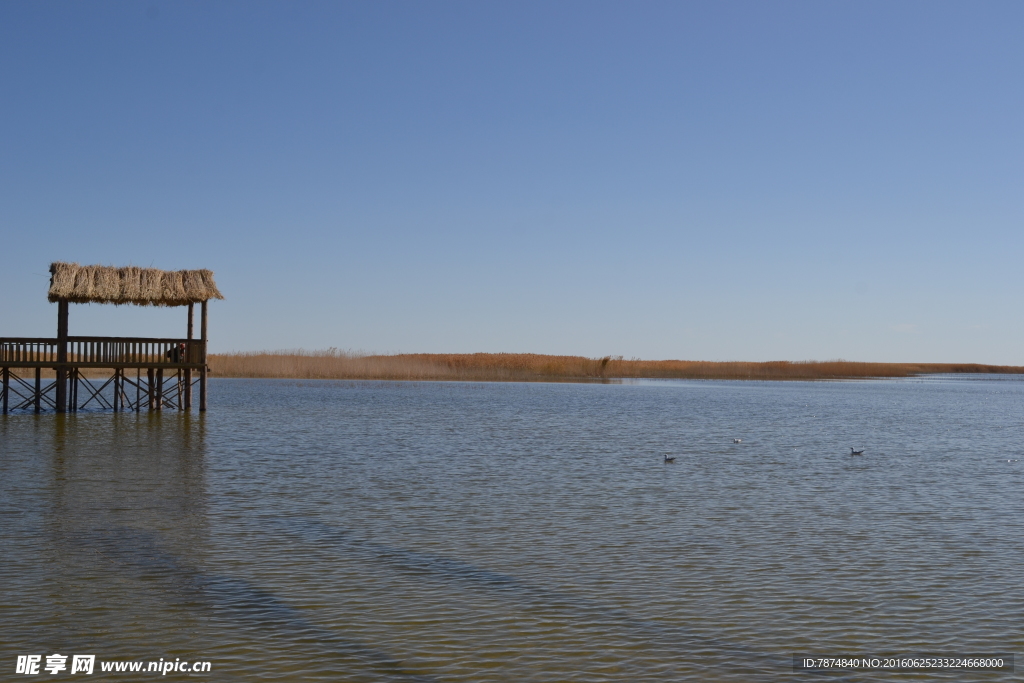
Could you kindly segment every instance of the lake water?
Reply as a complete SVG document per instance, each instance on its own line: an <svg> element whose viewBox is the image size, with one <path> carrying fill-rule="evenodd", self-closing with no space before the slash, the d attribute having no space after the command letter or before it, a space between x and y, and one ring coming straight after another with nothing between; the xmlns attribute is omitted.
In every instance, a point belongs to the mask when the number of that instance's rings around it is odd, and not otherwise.
<svg viewBox="0 0 1024 683"><path fill-rule="evenodd" d="M0 679L14 679L16 655L94 653L98 660L208 660L210 674L169 673L165 680L442 681L579 681L1006 680L1013 675L989 673L823 675L792 670L793 654L1024 653L1024 381L1020 378L938 377L915 380L791 383L646 381L627 384L531 384L212 380L209 413L17 415L0 418Z"/></svg>

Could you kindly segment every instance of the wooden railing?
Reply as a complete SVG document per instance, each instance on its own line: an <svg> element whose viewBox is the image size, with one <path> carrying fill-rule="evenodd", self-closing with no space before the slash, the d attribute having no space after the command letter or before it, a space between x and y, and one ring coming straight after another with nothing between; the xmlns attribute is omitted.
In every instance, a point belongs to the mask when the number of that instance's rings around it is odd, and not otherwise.
<svg viewBox="0 0 1024 683"><path fill-rule="evenodd" d="M201 340L153 338L97 337L69 336L67 340L67 364L82 367L107 367L200 366L204 364L204 344ZM23 366L55 366L58 362L58 340L54 338L0 338L0 365Z"/></svg>
<svg viewBox="0 0 1024 683"><path fill-rule="evenodd" d="M17 363L57 363L57 340L45 338L0 338L0 362Z"/></svg>

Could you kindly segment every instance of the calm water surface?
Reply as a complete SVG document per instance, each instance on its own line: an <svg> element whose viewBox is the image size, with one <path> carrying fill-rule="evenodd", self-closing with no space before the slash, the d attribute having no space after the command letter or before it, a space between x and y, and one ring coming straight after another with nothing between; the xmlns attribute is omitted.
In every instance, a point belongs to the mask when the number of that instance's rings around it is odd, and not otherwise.
<svg viewBox="0 0 1024 683"><path fill-rule="evenodd" d="M211 409L206 415L85 413L0 418L0 679L14 678L16 654L95 653L99 659L188 659L214 663L204 680L441 681L640 681L919 680L943 677L888 674L834 677L791 672L793 653L1024 652L1024 494L1024 381L1020 378L943 378L833 383L652 382L621 385L319 382L223 380L211 382ZM959 674L947 680L1008 680L1008 674ZM867 448L864 457L848 456L850 446Z"/></svg>

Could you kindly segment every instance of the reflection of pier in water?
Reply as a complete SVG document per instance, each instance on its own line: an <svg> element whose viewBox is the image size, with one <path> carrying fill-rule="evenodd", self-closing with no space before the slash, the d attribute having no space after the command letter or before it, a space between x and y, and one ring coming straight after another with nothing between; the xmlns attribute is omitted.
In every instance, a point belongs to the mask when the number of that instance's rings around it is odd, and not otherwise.
<svg viewBox="0 0 1024 683"><path fill-rule="evenodd" d="M18 449L7 454L9 466L2 492L18 510L38 505L38 513L14 516L4 528L7 567L2 573L5 587L13 597L0 636L5 643L30 650L44 632L74 652L153 652L153 642L178 651L189 651L194 618L185 605L192 596L179 587L181 573L161 558L172 555L182 567L204 566L210 545L207 469L206 420L189 413L166 414L109 415L98 421L55 415L39 420L3 419L0 431L5 441Z"/></svg>
<svg viewBox="0 0 1024 683"><path fill-rule="evenodd" d="M51 265L50 301L58 304L57 338L0 338L0 371L2 375L2 410L35 410L75 411L94 405L102 409L139 411L145 406L150 410L191 409L194 383L199 385L199 411L207 410L207 313L209 300L222 297L209 270L166 271L130 267L122 268L55 263ZM69 303L104 303L188 307L187 336L181 339L129 337L85 337L68 335ZM194 304L200 304L200 337L194 335ZM110 376L95 384L84 377L109 370ZM44 371L54 376L44 378Z"/></svg>

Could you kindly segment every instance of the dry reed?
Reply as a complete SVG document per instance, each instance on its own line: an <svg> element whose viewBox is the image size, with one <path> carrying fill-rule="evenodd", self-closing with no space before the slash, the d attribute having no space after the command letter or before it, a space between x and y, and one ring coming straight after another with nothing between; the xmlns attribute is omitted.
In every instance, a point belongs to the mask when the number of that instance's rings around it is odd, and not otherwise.
<svg viewBox="0 0 1024 683"><path fill-rule="evenodd" d="M325 351L254 352L210 355L209 362L213 376L264 378L487 381L591 381L618 378L724 379L733 380L811 380L901 377L940 373L1024 373L1024 367L970 364L900 363L869 363L840 360L827 361L719 362L666 360L660 361L624 360L620 357L593 358L509 353L360 355L332 350Z"/></svg>
<svg viewBox="0 0 1024 683"><path fill-rule="evenodd" d="M177 306L214 299L223 299L210 270L193 270L165 271L153 268L96 266L81 266L75 263L54 262L50 265L51 281L48 297L52 303L62 299L75 303L102 303L171 306Z"/></svg>

